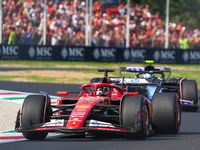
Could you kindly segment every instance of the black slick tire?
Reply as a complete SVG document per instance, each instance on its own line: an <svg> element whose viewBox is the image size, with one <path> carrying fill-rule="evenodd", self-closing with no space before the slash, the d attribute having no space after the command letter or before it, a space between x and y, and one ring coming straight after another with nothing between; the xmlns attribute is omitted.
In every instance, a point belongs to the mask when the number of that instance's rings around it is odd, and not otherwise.
<svg viewBox="0 0 200 150"><path fill-rule="evenodd" d="M147 114L143 116L142 121L146 121L145 122L141 122L141 126L142 126L141 130L135 133L125 133L124 136L129 139L145 139L147 136L148 135L147 131L149 128L150 122L149 118L150 119L149 115L148 106L143 103L145 98L145 97L141 95L138 95L134 96L128 96L123 99L122 108L122 125L125 126L133 128L136 124L137 120L137 115L139 111L143 111L144 115L145 114L145 112L144 108L146 108ZM148 127L143 127L146 126Z"/></svg>
<svg viewBox="0 0 200 150"><path fill-rule="evenodd" d="M189 106L184 106L183 104L183 110L190 111L197 111L199 106L199 102L198 93L197 89L198 90L196 81L194 80L183 80L181 84L182 88L182 99L185 100L189 100L193 101L193 104L195 105Z"/></svg>
<svg viewBox="0 0 200 150"><path fill-rule="evenodd" d="M152 116L152 127L155 132L162 134L176 134L179 132L181 121L181 114L180 103L178 95L174 93L155 93L152 100L152 105L153 109Z"/></svg>
<svg viewBox="0 0 200 150"><path fill-rule="evenodd" d="M41 131L30 131L31 129L34 125L40 124L45 122L44 117L45 114L44 114L46 110L45 109L46 97L43 95L29 95L25 98L22 109L21 124L22 130L25 130L21 132L26 139L33 140L41 140L45 139L48 133L49 132Z"/></svg>

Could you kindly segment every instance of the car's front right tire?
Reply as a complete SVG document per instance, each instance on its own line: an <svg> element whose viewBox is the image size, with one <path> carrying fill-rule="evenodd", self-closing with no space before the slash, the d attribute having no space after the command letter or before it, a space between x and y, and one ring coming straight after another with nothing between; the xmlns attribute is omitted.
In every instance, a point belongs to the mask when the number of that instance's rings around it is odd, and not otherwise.
<svg viewBox="0 0 200 150"><path fill-rule="evenodd" d="M140 125L141 125L141 130L136 132L137 133L126 133L123 135L127 138L132 139L144 139L148 136L148 132L150 124L150 118L148 105L149 104L145 103L145 97L141 95L137 95L133 96L128 96L123 99L122 106L122 125L125 126L132 128L136 127L138 123L138 120L142 121ZM139 116L138 114L138 112L141 112ZM139 117L141 118L139 120L138 116Z"/></svg>

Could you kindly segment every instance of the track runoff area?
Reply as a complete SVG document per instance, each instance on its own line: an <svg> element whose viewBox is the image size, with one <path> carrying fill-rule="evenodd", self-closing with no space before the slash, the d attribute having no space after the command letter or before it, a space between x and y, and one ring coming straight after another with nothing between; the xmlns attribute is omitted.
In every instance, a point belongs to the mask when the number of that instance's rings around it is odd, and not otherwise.
<svg viewBox="0 0 200 150"><path fill-rule="evenodd" d="M32 93L20 92L16 91L4 90L0 90L0 101L6 101L19 104L22 104L26 96L30 94L34 94ZM14 130L15 122L13 122L13 129L11 129L7 131L1 132L0 135L0 144L2 143L15 142L19 141L26 140L22 135L21 133L18 133ZM55 96L51 96L51 100L52 102L50 103L55 104L56 102L56 100L60 97ZM47 136L53 136L58 134L50 134ZM16 111L16 113L15 116L17 113Z"/></svg>

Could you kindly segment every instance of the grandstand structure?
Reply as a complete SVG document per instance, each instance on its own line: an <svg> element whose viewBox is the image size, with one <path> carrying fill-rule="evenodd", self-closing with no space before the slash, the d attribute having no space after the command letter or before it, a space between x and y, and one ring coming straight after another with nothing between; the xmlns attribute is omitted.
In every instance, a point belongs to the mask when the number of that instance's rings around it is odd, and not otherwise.
<svg viewBox="0 0 200 150"><path fill-rule="evenodd" d="M180 48L184 49L195 48L199 48L199 41L200 33L198 29L188 30L185 27L175 23L169 23L169 0L166 0L166 20L164 21L159 18L159 12L150 12L148 3L146 6L132 5L129 0L126 1L126 3L118 4L118 2L113 0L103 0L99 1L87 0L0 0L1 5L0 8L0 16L2 17L0 20L0 36L1 34L0 43L2 44L35 45L49 45L54 46L58 45L73 46L88 46L107 47L130 48L134 47L143 48L141 47L150 48L168 48L173 49ZM187 44L181 47L181 44Z"/></svg>

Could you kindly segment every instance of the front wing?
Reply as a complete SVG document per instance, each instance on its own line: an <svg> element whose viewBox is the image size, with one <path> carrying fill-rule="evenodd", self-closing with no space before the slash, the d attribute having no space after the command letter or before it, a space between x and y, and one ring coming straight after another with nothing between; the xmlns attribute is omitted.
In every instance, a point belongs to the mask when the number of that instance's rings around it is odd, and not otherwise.
<svg viewBox="0 0 200 150"><path fill-rule="evenodd" d="M15 130L18 132L30 132L43 131L47 132L66 133L76 133L93 132L101 132L120 133L136 133L140 131L141 130L142 120L137 123L136 124L133 128L121 125L108 123L109 122L104 122L96 120L90 119L92 120L87 120L81 128L68 128L65 126L67 122L67 120L61 119L52 119L51 122L44 123L40 124L34 125L26 129L22 129L20 125L20 120L18 119L17 118L16 123Z"/></svg>

